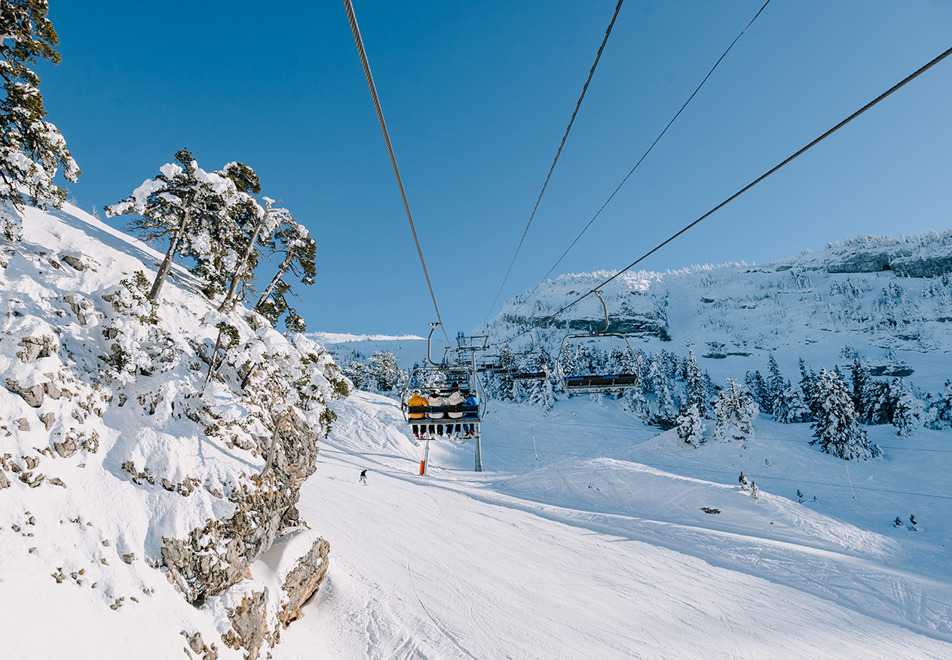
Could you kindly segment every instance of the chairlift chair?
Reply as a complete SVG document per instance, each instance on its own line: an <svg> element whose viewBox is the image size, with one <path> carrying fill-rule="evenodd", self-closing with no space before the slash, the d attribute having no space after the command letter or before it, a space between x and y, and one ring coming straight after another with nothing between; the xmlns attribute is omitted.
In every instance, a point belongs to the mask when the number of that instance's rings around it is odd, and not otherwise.
<svg viewBox="0 0 952 660"><path fill-rule="evenodd" d="M545 371L530 371L523 369L518 369L514 370L510 370L508 374L514 382L531 382L545 380L549 374ZM530 349L518 353L514 353L515 356L523 356L530 355L535 352L535 346L534 337L531 331L528 334L531 341Z"/></svg>
<svg viewBox="0 0 952 660"><path fill-rule="evenodd" d="M478 377L473 350L469 348L457 349L470 352L470 362L466 364L460 360L449 362L449 348L444 355L444 360L439 363L432 361L429 343L436 325L432 324L427 346L427 356L428 366L415 367L411 372L402 397L401 408L405 421L411 425L446 423L443 419L453 419L453 424L473 424L478 435L478 426L485 414L486 398L481 382ZM415 406L411 409L408 402L414 390L429 391L437 390L442 398L447 396L455 389L461 391L469 391L475 393L478 402L476 406L463 404L436 406ZM438 420L427 417L427 413L443 413L444 417ZM446 418L447 413L461 413L465 416L458 418ZM424 416L412 418L411 414Z"/></svg>
<svg viewBox="0 0 952 660"><path fill-rule="evenodd" d="M558 374L564 389L568 394L601 393L614 393L635 387L638 383L638 375L633 373L566 374L563 359L566 345L572 340L576 340L576 345L582 339L603 341L607 339L609 343L609 356L616 338L624 343L633 362L638 359L625 334L608 332L610 324L606 305L601 296L601 291L594 291L602 305L605 318L605 325L603 329L589 334L571 334L564 336L556 362Z"/></svg>

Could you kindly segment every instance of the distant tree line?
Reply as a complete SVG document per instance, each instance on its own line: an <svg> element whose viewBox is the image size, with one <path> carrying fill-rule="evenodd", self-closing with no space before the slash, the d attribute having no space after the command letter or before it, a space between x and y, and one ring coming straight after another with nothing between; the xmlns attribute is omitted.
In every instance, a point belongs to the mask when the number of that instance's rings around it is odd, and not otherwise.
<svg viewBox="0 0 952 660"><path fill-rule="evenodd" d="M409 371L400 368L393 353L389 351L377 351L365 358L358 352L341 365L342 373L349 378L356 388L366 391L384 394L400 393L405 386L409 376Z"/></svg>
<svg viewBox="0 0 952 660"><path fill-rule="evenodd" d="M826 452L845 459L866 459L879 455L879 448L870 443L862 426L892 424L901 437L909 437L919 426L935 429L952 428L952 381L947 381L942 393L924 393L907 385L901 377L877 380L860 357L855 357L848 378L837 368L815 372L800 359L800 379L794 384L783 375L773 355L769 355L766 377L758 371L748 372L742 382L729 378L723 386L716 386L698 364L692 351L686 359L664 350L651 355L637 349L633 354L616 349L606 352L583 344L562 353L560 364L566 375L589 373L622 373L638 375L637 385L618 393L585 395L595 399L619 399L626 410L646 423L664 430L674 428L686 443L696 446L704 442L708 422L713 422L712 438L717 441L748 438L753 432L752 420L762 413L781 423L809 423L813 431L813 442ZM567 396L557 372L557 362L544 348L525 356L515 355L507 345L503 346L496 371L484 373L486 388L491 397L504 401L525 402L551 409L555 400ZM545 372L545 379L520 382L512 377L513 372Z"/></svg>

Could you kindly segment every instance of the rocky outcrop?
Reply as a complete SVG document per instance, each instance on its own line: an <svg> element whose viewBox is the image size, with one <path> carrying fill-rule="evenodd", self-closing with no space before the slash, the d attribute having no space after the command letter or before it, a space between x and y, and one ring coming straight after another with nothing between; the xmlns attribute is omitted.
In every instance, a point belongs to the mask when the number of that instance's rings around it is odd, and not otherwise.
<svg viewBox="0 0 952 660"><path fill-rule="evenodd" d="M943 257L942 256L922 257L911 256L896 258L890 262L890 267L896 274L911 277L938 277L947 273L952 273L952 255Z"/></svg>
<svg viewBox="0 0 952 660"><path fill-rule="evenodd" d="M659 312L655 314L634 314L623 316L614 316L610 317L609 332L629 335L646 336L653 336L665 341L671 341L664 315ZM559 318L546 321L541 327L588 334L593 331L601 331L605 325L604 318ZM501 318L505 323L527 327L534 327L540 324L543 318L528 317L508 314L504 314Z"/></svg>
<svg viewBox="0 0 952 660"><path fill-rule="evenodd" d="M32 362L38 358L42 358L49 357L56 354L58 349L58 341L53 337L48 335L44 335L40 337L26 336L20 339L17 345L23 347L22 351L17 352L17 356L24 364Z"/></svg>
<svg viewBox="0 0 952 660"><path fill-rule="evenodd" d="M281 606L277 617L285 627L302 616L301 609L316 593L325 576L329 563L330 544L322 538L318 538L313 544L309 552L300 558L294 567L288 574L282 586L283 597L285 601Z"/></svg>
<svg viewBox="0 0 952 660"><path fill-rule="evenodd" d="M245 660L257 660L260 656L263 643L271 637L267 624L266 609L268 601L268 591L266 587L262 592L252 592L244 597L237 607L228 609L228 615L232 625L231 629L222 636L224 643L232 649L246 649Z"/></svg>
<svg viewBox="0 0 952 660"><path fill-rule="evenodd" d="M28 405L34 408L40 408L46 395L53 399L59 399L62 395L62 391L54 382L50 381L45 382L26 387L21 387L16 380L6 379L6 389L11 392L20 396L24 401Z"/></svg>
<svg viewBox="0 0 952 660"><path fill-rule="evenodd" d="M317 436L299 416L290 414L280 417L269 443L262 451L269 457L264 472L232 488L227 498L235 505L235 514L227 520L210 520L202 527L194 529L186 539L163 538L162 559L168 570L167 577L183 594L188 601L197 605L235 585L248 574L251 564L270 548L280 530L296 523L300 487L314 471L318 449Z"/></svg>

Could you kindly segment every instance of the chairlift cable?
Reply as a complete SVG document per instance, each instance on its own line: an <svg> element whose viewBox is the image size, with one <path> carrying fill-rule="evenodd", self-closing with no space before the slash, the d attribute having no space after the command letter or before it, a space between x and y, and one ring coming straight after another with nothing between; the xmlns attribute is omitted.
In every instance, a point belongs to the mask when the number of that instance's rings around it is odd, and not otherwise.
<svg viewBox="0 0 952 660"><path fill-rule="evenodd" d="M700 83L627 174L614 190L588 223L583 228L555 263L542 278L538 286L547 279L587 230L594 222L649 154L671 126L694 98L710 77L721 62L743 35L759 16L771 0L767 0L764 4L723 53Z"/></svg>
<svg viewBox="0 0 952 660"><path fill-rule="evenodd" d="M552 314L544 318L526 330L516 334L507 341L511 341L528 332L543 325L610 283L659 250L673 241L746 192L867 111L952 54L952 48L950 48L865 105L757 178L661 243L656 246L616 273Z"/></svg>
<svg viewBox="0 0 952 660"><path fill-rule="evenodd" d="M448 346L450 341L443 324L422 251L409 206L391 142L375 86L359 29L352 5L351 0L343 0L348 19L350 25L377 116L400 192L417 251L438 320Z"/></svg>
<svg viewBox="0 0 952 660"><path fill-rule="evenodd" d="M485 319L484 324L488 321L507 281L530 226L533 220L568 136L595 71L614 24L616 18L624 0L618 0L616 7L583 88L550 168L526 226L507 271Z"/></svg>

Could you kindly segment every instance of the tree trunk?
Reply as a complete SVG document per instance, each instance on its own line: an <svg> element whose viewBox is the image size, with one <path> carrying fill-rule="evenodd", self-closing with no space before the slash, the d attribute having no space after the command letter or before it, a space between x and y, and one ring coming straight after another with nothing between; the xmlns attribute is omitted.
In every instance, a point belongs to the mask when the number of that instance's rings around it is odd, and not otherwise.
<svg viewBox="0 0 952 660"><path fill-rule="evenodd" d="M234 298L238 284L242 279L241 275L256 243L259 234L265 223L266 217L258 223L250 240L239 260L234 273L227 293L218 311L223 312L229 311L233 305Z"/></svg>
<svg viewBox="0 0 952 660"><path fill-rule="evenodd" d="M148 296L151 301L157 301L159 293L170 269L172 264L174 254L178 247L190 217L190 209L187 208L179 225L174 235L171 240L166 254L161 264Z"/></svg>
<svg viewBox="0 0 952 660"><path fill-rule="evenodd" d="M278 271L253 309L257 310L261 307L271 294L278 283L290 267L294 256L295 251L292 247L287 254Z"/></svg>
<svg viewBox="0 0 952 660"><path fill-rule="evenodd" d="M173 258L190 219L191 209L191 205L194 198L194 192L188 196L185 203L183 216L170 243L168 250L161 264L148 296L149 300L157 302L159 293L171 268Z"/></svg>

